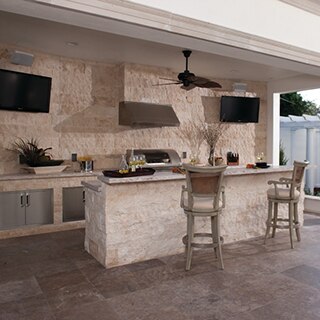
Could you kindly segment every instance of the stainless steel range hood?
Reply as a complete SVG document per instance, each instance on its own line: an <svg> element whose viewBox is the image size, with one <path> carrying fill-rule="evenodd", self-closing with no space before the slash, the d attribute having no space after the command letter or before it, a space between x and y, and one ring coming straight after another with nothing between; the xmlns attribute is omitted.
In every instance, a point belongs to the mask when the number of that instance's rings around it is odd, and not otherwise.
<svg viewBox="0 0 320 320"><path fill-rule="evenodd" d="M176 115L171 105L163 105L150 103L132 102L125 101L119 103L119 125L121 125L147 127L177 126L181 125Z"/></svg>

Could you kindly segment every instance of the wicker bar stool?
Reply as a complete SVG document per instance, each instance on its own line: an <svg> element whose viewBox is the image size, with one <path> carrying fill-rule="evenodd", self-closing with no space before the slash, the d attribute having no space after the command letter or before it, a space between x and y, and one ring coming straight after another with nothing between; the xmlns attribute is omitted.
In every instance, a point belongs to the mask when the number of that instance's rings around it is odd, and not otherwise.
<svg viewBox="0 0 320 320"><path fill-rule="evenodd" d="M187 234L183 238L183 242L186 246L187 257L186 266L186 270L190 270L191 266L192 254L193 248L204 248L213 247L221 269L224 269L221 245L223 240L220 235L220 214L225 205L224 188L222 185L225 170L227 166L215 166L217 167L207 166L202 167L185 164L183 166L186 171L186 178L187 186L182 186L181 200L180 204L187 216ZM210 217L211 221L211 233L194 233L195 217ZM198 243L193 241L195 237L208 237L212 238L212 243Z"/></svg>
<svg viewBox="0 0 320 320"><path fill-rule="evenodd" d="M294 161L294 166L292 178L280 178L279 181L268 181L268 184L273 184L273 188L267 189L268 205L268 217L266 223L266 231L264 243L266 244L266 241L271 228L272 228L272 237L275 237L276 228L283 229L289 229L291 248L294 249L293 240L293 230L295 229L298 242L301 241L300 230L300 224L298 218L298 204L301 191L300 191L305 169L310 162L302 162ZM288 204L288 218L278 218L278 204L281 203ZM275 210L272 210L273 206Z"/></svg>

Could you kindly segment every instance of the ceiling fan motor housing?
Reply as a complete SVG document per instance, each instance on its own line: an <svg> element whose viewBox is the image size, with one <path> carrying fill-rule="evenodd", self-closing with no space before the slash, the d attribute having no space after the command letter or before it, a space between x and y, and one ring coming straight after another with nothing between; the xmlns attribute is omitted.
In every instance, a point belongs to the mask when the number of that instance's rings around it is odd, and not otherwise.
<svg viewBox="0 0 320 320"><path fill-rule="evenodd" d="M192 81L190 81L190 77L195 77L195 75L187 70L186 69L183 73L179 73L178 78L183 84L184 86L188 86L190 85Z"/></svg>

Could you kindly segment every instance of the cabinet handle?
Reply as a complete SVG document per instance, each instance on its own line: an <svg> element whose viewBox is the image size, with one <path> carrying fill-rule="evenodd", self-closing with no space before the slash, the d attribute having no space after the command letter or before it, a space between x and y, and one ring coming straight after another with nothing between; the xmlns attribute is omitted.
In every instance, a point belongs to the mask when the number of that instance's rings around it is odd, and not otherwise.
<svg viewBox="0 0 320 320"><path fill-rule="evenodd" d="M30 198L28 193L26 193L26 207L29 207L30 205Z"/></svg>
<svg viewBox="0 0 320 320"><path fill-rule="evenodd" d="M83 190L82 195L82 202L85 203L85 190Z"/></svg>
<svg viewBox="0 0 320 320"><path fill-rule="evenodd" d="M25 206L24 201L24 195L22 192L20 195L20 207L24 207Z"/></svg>

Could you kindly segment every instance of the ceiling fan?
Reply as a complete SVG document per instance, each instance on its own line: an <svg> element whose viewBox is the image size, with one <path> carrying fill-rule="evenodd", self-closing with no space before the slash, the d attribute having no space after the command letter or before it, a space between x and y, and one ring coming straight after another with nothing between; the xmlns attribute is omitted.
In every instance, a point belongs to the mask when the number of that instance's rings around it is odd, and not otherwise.
<svg viewBox="0 0 320 320"><path fill-rule="evenodd" d="M207 88L221 88L221 85L218 83L202 77L199 77L192 73L188 70L188 59L190 56L192 52L191 50L182 50L183 54L186 59L186 66L185 71L178 74L178 81L177 81L173 79L161 78L159 79L167 80L176 81L174 82L159 84L158 83L159 86L163 85L182 84L181 88L185 90L190 90L196 87Z"/></svg>

